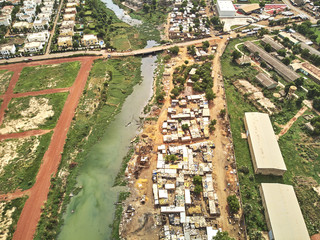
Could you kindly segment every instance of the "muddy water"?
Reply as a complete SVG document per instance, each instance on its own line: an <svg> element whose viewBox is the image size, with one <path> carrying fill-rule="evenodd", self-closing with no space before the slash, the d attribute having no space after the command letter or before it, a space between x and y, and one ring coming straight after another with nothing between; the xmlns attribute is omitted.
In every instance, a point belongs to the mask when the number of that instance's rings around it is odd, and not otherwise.
<svg viewBox="0 0 320 240"><path fill-rule="evenodd" d="M118 6L119 5L114 4L112 0L102 0L102 2L104 2L106 4L107 8L111 9L116 15L119 19L128 24L132 26L136 25L140 25L142 22L140 20L131 18L125 11Z"/></svg>
<svg viewBox="0 0 320 240"><path fill-rule="evenodd" d="M121 112L116 116L115 120L108 125L106 129L105 134L101 141L93 147L83 165L77 180L79 185L83 187L82 191L76 196L72 198L64 217L65 223L59 236L59 240L95 240L110 239L111 228L108 227L113 221L115 206L114 204L117 200L119 188L112 188L114 179L120 167L123 158L126 154L130 146L130 142L138 132L138 126L135 120L138 120L144 107L152 95L153 79L153 73L156 66L156 56L151 56L142 58L142 64L141 68L143 79L142 83L135 86L132 94L128 96L123 105ZM149 41L147 47L151 47L156 43Z"/></svg>

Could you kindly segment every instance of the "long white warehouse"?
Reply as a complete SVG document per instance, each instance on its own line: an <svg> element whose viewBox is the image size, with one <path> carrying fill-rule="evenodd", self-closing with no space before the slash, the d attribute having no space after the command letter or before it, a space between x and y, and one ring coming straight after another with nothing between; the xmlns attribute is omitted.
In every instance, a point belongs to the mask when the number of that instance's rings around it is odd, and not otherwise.
<svg viewBox="0 0 320 240"><path fill-rule="evenodd" d="M287 169L280 150L273 128L268 114L264 113L254 112L246 112L244 121L246 130L246 133L250 150L255 173L257 174L272 175L282 176Z"/></svg>
<svg viewBox="0 0 320 240"><path fill-rule="evenodd" d="M275 183L262 183L260 189L263 205L265 209L265 214L268 227L269 231L269 239L272 240L310 240L310 239L303 216L297 199L293 187L289 185Z"/></svg>

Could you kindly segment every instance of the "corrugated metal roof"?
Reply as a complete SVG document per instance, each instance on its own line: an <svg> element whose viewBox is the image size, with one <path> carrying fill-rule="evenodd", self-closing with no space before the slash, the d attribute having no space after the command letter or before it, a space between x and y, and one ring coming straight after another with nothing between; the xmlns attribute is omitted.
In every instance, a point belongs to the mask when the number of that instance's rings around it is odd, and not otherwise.
<svg viewBox="0 0 320 240"><path fill-rule="evenodd" d="M247 47L249 51L253 53L258 52L261 59L269 64L282 76L290 81L293 81L299 78L301 76L289 68L281 62L253 43L249 41L247 41L243 44Z"/></svg>
<svg viewBox="0 0 320 240"><path fill-rule="evenodd" d="M277 51L284 48L285 47L281 44L275 41L275 40L268 36L264 36L264 37L261 41L265 43L266 44L270 44L273 49Z"/></svg>

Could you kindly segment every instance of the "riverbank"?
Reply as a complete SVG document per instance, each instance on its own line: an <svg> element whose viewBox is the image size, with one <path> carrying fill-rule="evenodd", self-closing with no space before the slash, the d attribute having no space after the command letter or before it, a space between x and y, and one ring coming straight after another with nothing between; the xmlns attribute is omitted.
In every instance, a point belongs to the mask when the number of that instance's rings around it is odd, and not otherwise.
<svg viewBox="0 0 320 240"><path fill-rule="evenodd" d="M141 58L135 57L131 57L120 60L99 60L95 61L82 97L78 106L75 117L72 123L64 149L58 173L56 177L52 179L51 187L47 202L43 210L41 218L39 222L35 239L48 239L57 237L64 222L63 216L71 199L83 190L82 186L77 184L77 177L80 173L81 169L87 158L90 151L95 144L101 140L105 132L106 126L109 125L120 111L125 100L132 92L135 85L141 81L141 73L140 69L141 63Z"/></svg>

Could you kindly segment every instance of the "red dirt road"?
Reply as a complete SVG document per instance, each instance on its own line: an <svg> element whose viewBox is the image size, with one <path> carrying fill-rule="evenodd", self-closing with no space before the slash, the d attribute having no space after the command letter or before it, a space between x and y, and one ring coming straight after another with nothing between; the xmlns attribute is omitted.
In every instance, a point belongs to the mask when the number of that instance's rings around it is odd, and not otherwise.
<svg viewBox="0 0 320 240"><path fill-rule="evenodd" d="M98 57L82 57L80 58L73 58L49 60L48 61L17 64L6 66L1 66L0 69L6 69L14 71L14 73L6 93L2 96L3 102L0 111L0 121L2 122L5 111L12 97L36 95L59 92L60 91L70 91L70 92L56 126L53 131L53 135L48 149L43 158L41 166L36 178L36 182L32 188L24 192L18 191L8 194L0 195L0 199L7 200L13 198L20 197L26 194L30 196L29 197L22 211L21 215L17 224L17 228L12 239L17 239L32 240L41 214L41 207L47 199L50 185L50 180L52 175L55 175L59 166L63 149L68 131L75 113L76 108L85 86L93 61ZM57 64L72 61L81 61L81 66L76 79L72 87L67 89L52 89L35 92L31 92L20 94L13 94L13 90L23 67L28 66L32 66L48 64ZM28 132L4 135L0 136L0 140L15 137L20 137L43 134L43 130L33 130Z"/></svg>
<svg viewBox="0 0 320 240"><path fill-rule="evenodd" d="M38 130L33 130L22 132L16 133L12 133L1 135L0 136L0 141L2 140L9 139L22 138L26 137L39 135L43 135L53 130L46 130L36 129Z"/></svg>

